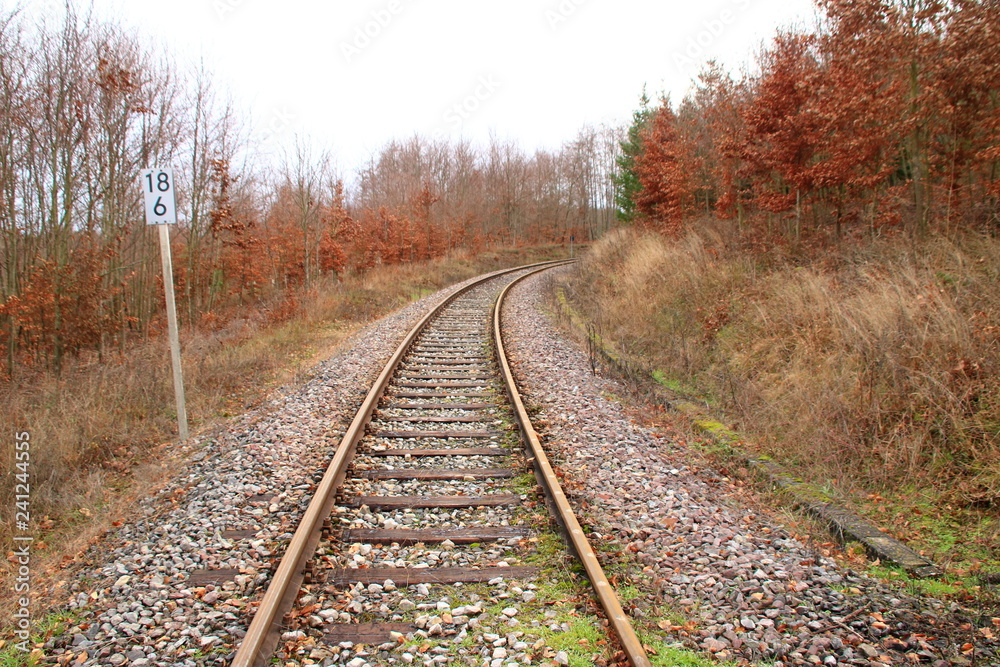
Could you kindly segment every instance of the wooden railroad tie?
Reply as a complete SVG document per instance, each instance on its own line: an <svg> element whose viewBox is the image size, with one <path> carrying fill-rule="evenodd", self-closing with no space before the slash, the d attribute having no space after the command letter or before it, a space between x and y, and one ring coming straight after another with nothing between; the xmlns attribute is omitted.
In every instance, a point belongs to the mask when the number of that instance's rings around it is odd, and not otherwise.
<svg viewBox="0 0 1000 667"><path fill-rule="evenodd" d="M510 478L515 476L515 471L507 468L483 468L479 469L411 469L389 470L369 470L360 472L358 476L365 479L378 480L415 480L436 481L463 480L467 478L479 479L502 478Z"/></svg>
<svg viewBox="0 0 1000 667"><path fill-rule="evenodd" d="M448 448L436 449L423 448L419 449L391 449L367 452L368 456L379 457L435 457L458 456L478 456L499 457L509 455L510 451L502 448Z"/></svg>
<svg viewBox="0 0 1000 667"><path fill-rule="evenodd" d="M326 626L322 641L326 644L336 646L344 642L351 642L355 644L376 645L393 642L392 633L406 635L415 631L417 627L411 623L378 623L358 624L339 623Z"/></svg>
<svg viewBox="0 0 1000 667"><path fill-rule="evenodd" d="M486 417L466 416L457 416L453 417L408 415L406 416L379 416L379 421L390 422L429 423L474 423L486 421Z"/></svg>
<svg viewBox="0 0 1000 667"><path fill-rule="evenodd" d="M430 410L481 410L496 407L492 404L486 403L391 403L385 406L386 408L403 409Z"/></svg>
<svg viewBox="0 0 1000 667"><path fill-rule="evenodd" d="M185 584L190 587L199 587L209 585L213 585L217 586L234 580L239 573L239 570L224 568L218 569L204 569L191 572Z"/></svg>
<svg viewBox="0 0 1000 667"><path fill-rule="evenodd" d="M477 528L409 530L405 529L385 530L350 529L342 532L340 538L345 543L389 544L410 545L421 543L439 543L447 540L455 544L470 544L528 537L533 534L530 529L523 527L511 527L485 527Z"/></svg>
<svg viewBox="0 0 1000 667"><path fill-rule="evenodd" d="M448 364L483 363L487 363L491 360L483 355L473 354L462 355L461 360L456 360L454 354L435 353L431 352L425 352L410 358L407 363L419 363L430 360L437 363Z"/></svg>
<svg viewBox="0 0 1000 667"><path fill-rule="evenodd" d="M418 399L441 398L446 398L467 400L472 399L495 398L497 394L484 392L469 392L458 394L451 392L404 392L396 392L392 394L392 398L413 398Z"/></svg>
<svg viewBox="0 0 1000 667"><path fill-rule="evenodd" d="M348 507L357 507L366 506L370 508L389 509L433 509L437 508L446 509L462 509L482 507L496 507L515 506L521 503L520 497L509 494L499 494L484 496L357 496L344 504Z"/></svg>
<svg viewBox="0 0 1000 667"><path fill-rule="evenodd" d="M540 570L536 567L522 567L490 567L478 570L466 568L387 568L341 569L327 571L325 581L327 585L344 586L360 583L367 585L373 583L381 584L390 579L398 587L420 584L485 583L497 578L509 579L528 579L537 577Z"/></svg>
<svg viewBox="0 0 1000 667"><path fill-rule="evenodd" d="M491 379L495 376L491 374L477 373L465 373L433 374L424 372L420 373L411 372L399 377L403 380L476 380Z"/></svg>
<svg viewBox="0 0 1000 667"><path fill-rule="evenodd" d="M484 371L486 365L485 361L460 360L435 359L436 360L414 361L410 361L403 364L402 368L410 370L431 371L454 371L456 366L477 366Z"/></svg>
<svg viewBox="0 0 1000 667"><path fill-rule="evenodd" d="M464 431L458 430L409 430L405 431L376 431L373 435L379 438L394 439L430 438L449 439L453 438L466 439L486 439L501 435L501 433L496 432L473 430Z"/></svg>
<svg viewBox="0 0 1000 667"><path fill-rule="evenodd" d="M405 381L396 383L396 386L407 388L462 388L485 387L491 386L488 381L458 381L447 380L443 381Z"/></svg>
<svg viewBox="0 0 1000 667"><path fill-rule="evenodd" d="M260 531L260 529L228 529L221 532L221 537L225 539L234 540L239 540L248 539L256 536Z"/></svg>

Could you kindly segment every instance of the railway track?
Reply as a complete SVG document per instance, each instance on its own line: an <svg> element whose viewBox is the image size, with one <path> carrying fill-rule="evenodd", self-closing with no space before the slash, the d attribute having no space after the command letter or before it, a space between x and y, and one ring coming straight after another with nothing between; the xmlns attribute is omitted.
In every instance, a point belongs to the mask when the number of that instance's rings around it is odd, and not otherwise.
<svg viewBox="0 0 1000 667"><path fill-rule="evenodd" d="M504 354L498 314L504 294L516 280L556 264L550 263L490 275L462 290L426 316L409 333L381 373L349 427L279 565L232 664L241 667L270 664L277 646L306 647L315 663L362 665L403 664L506 664L522 659L560 663L568 657L548 647L542 634L574 631L556 610L567 601L552 573L537 564L540 545L553 545L548 508L586 572L607 621L606 637L596 642L619 646L618 659L640 667L649 663L562 492L518 394ZM579 623L599 625L583 617Z"/></svg>

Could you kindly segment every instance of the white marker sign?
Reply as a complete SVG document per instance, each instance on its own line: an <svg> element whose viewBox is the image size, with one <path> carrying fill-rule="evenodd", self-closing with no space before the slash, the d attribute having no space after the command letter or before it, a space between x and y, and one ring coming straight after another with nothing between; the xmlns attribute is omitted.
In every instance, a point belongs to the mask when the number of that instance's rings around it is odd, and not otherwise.
<svg viewBox="0 0 1000 667"><path fill-rule="evenodd" d="M178 326L175 301L171 251L168 225L176 223L173 170L169 168L145 169L141 175L141 184L145 199L146 219L148 225L157 225L160 239L162 267L173 375L179 432L181 440L186 440L189 434L187 420Z"/></svg>
<svg viewBox="0 0 1000 667"><path fill-rule="evenodd" d="M145 201L146 222L150 225L176 224L176 206L175 202L173 169L167 168L143 170L141 180Z"/></svg>

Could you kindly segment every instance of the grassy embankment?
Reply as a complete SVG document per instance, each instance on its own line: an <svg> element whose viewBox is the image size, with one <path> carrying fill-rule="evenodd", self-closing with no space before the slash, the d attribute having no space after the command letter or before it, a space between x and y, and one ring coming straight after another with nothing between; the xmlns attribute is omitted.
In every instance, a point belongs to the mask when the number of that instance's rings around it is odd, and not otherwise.
<svg viewBox="0 0 1000 667"><path fill-rule="evenodd" d="M44 606L43 580L65 561L70 561L92 540L128 511L129 504L166 480L176 428L168 350L163 342L154 342L103 364L79 362L59 378L40 372L0 386L0 408L8 424L0 449L8 473L14 468L14 433L30 432L31 511L34 535L31 576L39 578L32 591L36 605ZM206 432L265 400L275 389L304 382L315 363L330 355L347 336L364 324L443 287L492 270L567 256L567 248L551 246L525 249L492 251L473 257L457 255L438 261L372 269L299 295L294 313L285 312L280 321L263 310L232 316L222 330L184 330L182 336L186 390L192 435ZM6 511L0 519L0 543L9 555L13 533L15 480L12 473L5 476L0 491ZM0 595L0 610L10 609L12 589L6 586ZM15 564L4 559L5 581Z"/></svg>
<svg viewBox="0 0 1000 667"><path fill-rule="evenodd" d="M996 354L1000 329L1000 241L972 234L954 239L934 237L918 243L900 238L848 243L807 260L779 248L750 254L738 247L738 234L722 222L709 222L679 241L622 230L598 242L562 287L572 306L587 319L603 342L653 380L679 393L703 399L747 436L751 453L770 456L925 552L958 578L999 570L1000 522L1000 364ZM958 585L978 584L974 575Z"/></svg>

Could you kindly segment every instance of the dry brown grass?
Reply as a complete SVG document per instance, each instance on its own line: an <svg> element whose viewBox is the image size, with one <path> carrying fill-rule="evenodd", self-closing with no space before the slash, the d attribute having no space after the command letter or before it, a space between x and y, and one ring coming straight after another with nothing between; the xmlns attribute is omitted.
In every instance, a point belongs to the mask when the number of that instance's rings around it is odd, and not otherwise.
<svg viewBox="0 0 1000 667"><path fill-rule="evenodd" d="M6 434L0 441L0 455L12 471L15 432L31 433L31 511L38 540L34 547L35 576L74 554L127 510L130 501L165 480L164 463L173 452L165 444L177 439L168 351L161 341L102 364L80 361L56 378L43 372L0 386L0 408L5 416ZM291 319L273 324L266 307L231 319L218 331L183 331L182 340L189 417L193 435L219 427L226 419L264 401L277 387L303 382L314 363L329 355L346 336L367 322L448 285L495 269L565 256L563 247L546 247L488 252L474 257L457 254L439 261L392 267L378 267L360 275L346 275L341 282L324 285L298 297L299 308ZM7 554L13 533L14 477L11 472L0 483L0 501L5 510L0 517L0 543Z"/></svg>
<svg viewBox="0 0 1000 667"><path fill-rule="evenodd" d="M1000 330L1000 241L974 236L953 240L934 238L918 245L903 239L876 241L823 254L821 261L791 263L777 252L747 255L733 243L738 235L723 222L706 222L700 231L675 242L622 230L597 244L568 286L572 299L606 338L628 355L641 358L672 381L693 386L724 408L743 429L759 435L779 457L809 467L816 478L835 479L875 490L894 483L952 484L949 497L957 503L1000 504L1000 443L998 439L1000 384L997 379L997 334Z"/></svg>

